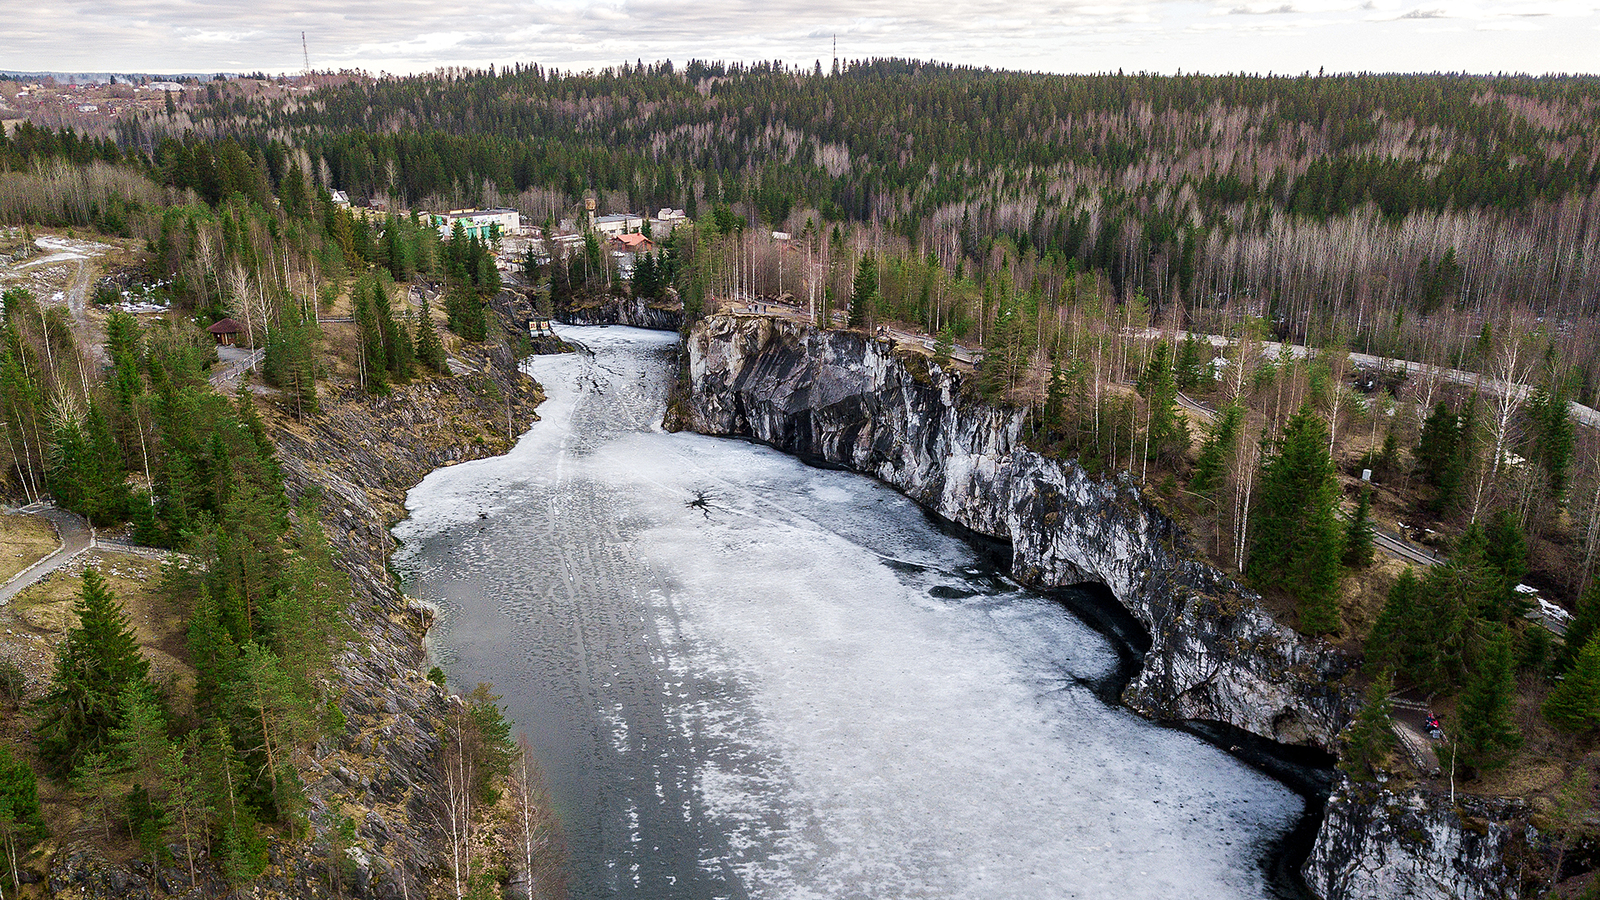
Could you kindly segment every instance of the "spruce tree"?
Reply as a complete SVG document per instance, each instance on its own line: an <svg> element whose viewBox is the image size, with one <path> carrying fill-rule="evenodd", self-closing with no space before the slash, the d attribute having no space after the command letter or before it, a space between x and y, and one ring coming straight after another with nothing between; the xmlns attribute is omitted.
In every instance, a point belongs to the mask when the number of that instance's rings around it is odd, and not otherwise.
<svg viewBox="0 0 1600 900"><path fill-rule="evenodd" d="M859 262L854 279L849 311L849 327L859 329L869 327L873 316L873 307L878 295L878 280L876 260L870 252L864 252Z"/></svg>
<svg viewBox="0 0 1600 900"><path fill-rule="evenodd" d="M425 295L421 301L415 328L415 357L418 363L426 369L437 374L448 374L448 368L445 348L434 324L428 299Z"/></svg>
<svg viewBox="0 0 1600 900"><path fill-rule="evenodd" d="M13 885L17 883L17 868L19 861L27 856L34 846L48 834L38 798L35 774L25 760L19 759L4 745L0 745L0 840L4 845L4 873Z"/></svg>
<svg viewBox="0 0 1600 900"><path fill-rule="evenodd" d="M1301 631L1312 634L1324 634L1339 628L1337 593L1344 537L1337 518L1338 487L1328 449L1328 431L1308 405L1291 417L1274 452L1261 465L1259 503L1251 521L1251 551L1246 573L1260 589L1285 593L1297 602Z"/></svg>
<svg viewBox="0 0 1600 900"><path fill-rule="evenodd" d="M1343 562L1347 568L1364 568L1372 562L1374 549L1373 524L1371 520L1371 512L1370 489L1364 488L1360 494L1357 507L1346 523Z"/></svg>
<svg viewBox="0 0 1600 900"><path fill-rule="evenodd" d="M82 595L75 608L80 624L69 631L59 650L50 688L35 706L40 718L37 736L40 755L53 772L69 773L87 755L110 745L113 731L123 723L123 695L130 687L148 686L148 662L143 658L122 606L112 597L102 577L93 567L84 570Z"/></svg>
<svg viewBox="0 0 1600 900"><path fill-rule="evenodd" d="M1565 672L1574 664L1578 653L1600 629L1600 578L1592 580L1578 600L1574 617L1564 636L1564 647L1555 660L1554 670L1558 673Z"/></svg>
<svg viewBox="0 0 1600 900"><path fill-rule="evenodd" d="M1593 730L1600 726L1600 640L1590 639L1584 644L1575 664L1549 694L1542 708L1545 718L1557 729L1570 734Z"/></svg>
<svg viewBox="0 0 1600 900"><path fill-rule="evenodd" d="M1468 764L1481 770L1502 767L1522 744L1522 738L1511 719L1514 682L1514 671L1510 633L1503 625L1489 624L1485 626L1484 643L1476 669L1472 672L1458 707L1456 728L1460 751Z"/></svg>
<svg viewBox="0 0 1600 900"><path fill-rule="evenodd" d="M1392 727L1392 706L1388 696L1393 689L1393 677L1391 672L1383 671L1372 683L1366 692L1362 708L1346 734L1347 752L1341 761L1341 767L1357 780L1366 780L1386 758L1395 743Z"/></svg>
<svg viewBox="0 0 1600 900"><path fill-rule="evenodd" d="M1390 587L1385 604L1368 635L1364 653L1366 669L1370 673L1388 672L1395 673L1406 679L1414 679L1413 659L1416 651L1417 608L1420 586L1412 569L1407 567Z"/></svg>
<svg viewBox="0 0 1600 900"><path fill-rule="evenodd" d="M1146 438L1149 459L1171 460L1188 450L1190 440L1186 420L1179 414L1177 406L1177 387L1173 377L1170 346L1163 340L1156 343L1144 372L1136 387L1149 405Z"/></svg>
<svg viewBox="0 0 1600 900"><path fill-rule="evenodd" d="M1243 421L1243 408L1235 402L1224 408L1202 443L1191 478L1190 486L1195 493L1209 497L1221 486L1226 464L1236 448Z"/></svg>

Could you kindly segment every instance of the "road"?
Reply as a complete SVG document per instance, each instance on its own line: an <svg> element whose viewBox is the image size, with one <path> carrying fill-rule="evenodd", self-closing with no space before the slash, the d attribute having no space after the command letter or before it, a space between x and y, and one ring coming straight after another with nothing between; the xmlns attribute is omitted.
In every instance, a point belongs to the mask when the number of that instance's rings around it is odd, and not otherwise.
<svg viewBox="0 0 1600 900"><path fill-rule="evenodd" d="M1480 386L1485 390L1500 396L1508 395L1515 400L1524 400L1532 390L1525 384L1511 384L1468 371L1356 352L1348 352L1349 361L1359 366L1384 370L1402 369L1409 375L1432 375L1457 384ZM1574 420L1589 427L1600 428L1600 411L1574 401L1569 404ZM1286 346L1295 359L1305 358L1311 351L1306 346L1267 341L1261 343L1263 356L1278 356ZM1171 335L1174 341L1184 341L1190 333L1185 331L1165 332L1150 327L1143 332L1143 336L1152 340ZM1219 349L1227 347L1233 340L1227 336L1195 333L1195 337Z"/></svg>
<svg viewBox="0 0 1600 900"><path fill-rule="evenodd" d="M0 605L7 603L20 591L38 582L50 573L94 546L94 534L88 523L76 514L47 503L37 503L15 510L20 513L34 515L48 520L55 528L61 544L55 551L18 573L0 587Z"/></svg>

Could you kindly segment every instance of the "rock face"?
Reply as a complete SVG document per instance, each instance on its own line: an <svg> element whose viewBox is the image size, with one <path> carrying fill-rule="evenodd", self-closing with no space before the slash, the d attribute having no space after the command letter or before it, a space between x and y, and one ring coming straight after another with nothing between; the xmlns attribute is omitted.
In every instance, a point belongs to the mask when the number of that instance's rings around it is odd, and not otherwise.
<svg viewBox="0 0 1600 900"><path fill-rule="evenodd" d="M1484 900L1523 896L1525 866L1536 858L1537 835L1528 822L1528 808L1519 801L1489 800L1459 795L1454 809L1447 797L1410 792L1398 794L1367 785L1346 783L1330 796L1316 844L1303 870L1308 886L1326 900L1362 900L1366 898L1454 898L1458 900Z"/></svg>
<svg viewBox="0 0 1600 900"><path fill-rule="evenodd" d="M682 327L683 315L681 304L668 302L650 303L641 298L609 297L597 305L575 307L570 310L563 320L572 325L623 325L658 330L677 331Z"/></svg>
<svg viewBox="0 0 1600 900"><path fill-rule="evenodd" d="M1044 458L1021 444L1023 413L968 400L959 374L894 354L891 345L851 332L818 332L807 325L768 318L723 315L703 319L688 339L690 385L685 425L703 434L751 437L796 455L876 476L958 526L1012 543L1012 576L1040 589L1086 583L1103 584L1151 636L1143 670L1128 687L1124 700L1154 718L1218 721L1281 743L1331 750L1349 714L1349 702L1337 685L1351 663L1324 643L1302 639L1270 618L1251 595L1193 556L1180 529L1129 481L1092 478L1074 463Z"/></svg>
<svg viewBox="0 0 1600 900"><path fill-rule="evenodd" d="M963 391L962 377L916 357L897 357L890 344L849 332L819 332L807 325L761 317L712 316L698 324L687 340L689 391L676 424L705 434L748 437L811 460L875 476L954 524L1011 543L1013 577L1039 589L1086 583L1103 584L1151 637L1142 670L1125 691L1124 702L1152 717L1223 722L1279 743L1336 751L1338 734L1352 714L1354 699L1341 685L1353 662L1322 642L1305 639L1273 621L1253 595L1192 554L1181 529L1128 479L1094 479L1073 463L1044 458L1022 445L1023 414L971 400ZM1308 885L1327 900L1519 897L1520 859L1533 837L1519 806L1502 802L1465 799L1460 816L1439 797L1421 792L1401 796L1343 789L1335 793L1305 872Z"/></svg>

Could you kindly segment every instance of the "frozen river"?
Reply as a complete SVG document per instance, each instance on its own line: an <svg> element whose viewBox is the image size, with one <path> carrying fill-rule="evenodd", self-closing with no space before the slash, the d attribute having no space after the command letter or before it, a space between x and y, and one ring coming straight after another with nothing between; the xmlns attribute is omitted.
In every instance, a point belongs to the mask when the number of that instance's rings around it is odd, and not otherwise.
<svg viewBox="0 0 1600 900"><path fill-rule="evenodd" d="M912 502L862 476L811 468L771 449L742 442L663 432L659 425L674 335L623 328L562 329L593 352L533 358L529 366L549 394L538 421L507 456L437 470L411 493L395 563L411 591L443 606L434 644L455 686L489 681L535 748L555 796L570 848L572 896L665 900L717 898L1026 900L1030 898L1255 898L1275 896L1260 860L1303 812L1302 798L1208 743L1103 703L1094 688L1119 674L1117 649L1058 602L1000 579L967 543L939 531Z"/></svg>

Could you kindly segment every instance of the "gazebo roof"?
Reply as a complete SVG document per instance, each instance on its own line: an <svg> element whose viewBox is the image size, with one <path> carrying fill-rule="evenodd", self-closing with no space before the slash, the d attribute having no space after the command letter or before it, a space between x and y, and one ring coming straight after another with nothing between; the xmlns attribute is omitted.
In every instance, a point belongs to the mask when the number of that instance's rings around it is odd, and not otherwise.
<svg viewBox="0 0 1600 900"><path fill-rule="evenodd" d="M224 318L208 327L207 331L215 335L232 334L236 334L243 330L243 326L238 322L231 318Z"/></svg>

